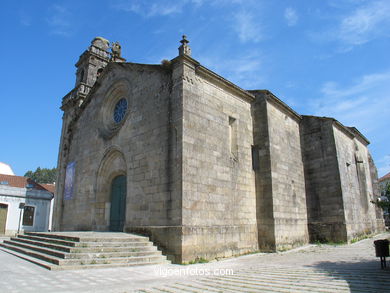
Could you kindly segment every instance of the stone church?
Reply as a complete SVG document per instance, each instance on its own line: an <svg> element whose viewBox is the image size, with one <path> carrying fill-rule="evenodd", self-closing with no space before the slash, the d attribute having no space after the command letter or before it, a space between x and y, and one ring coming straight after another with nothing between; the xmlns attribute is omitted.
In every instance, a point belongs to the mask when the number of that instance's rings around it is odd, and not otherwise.
<svg viewBox="0 0 390 293"><path fill-rule="evenodd" d="M300 115L268 90L245 90L205 67L192 58L188 40L183 36L177 58L154 65L127 62L121 55L121 46L97 36L76 64L76 87L63 98L61 108L64 113L59 155L54 227L55 231L121 231L146 235L174 262L181 263L201 257L207 259L243 254L255 251L271 251L288 249L315 241L349 241L362 235L381 231L384 226L380 211L371 203L378 195L376 168L367 148L369 142L356 128L345 126L333 118Z"/></svg>

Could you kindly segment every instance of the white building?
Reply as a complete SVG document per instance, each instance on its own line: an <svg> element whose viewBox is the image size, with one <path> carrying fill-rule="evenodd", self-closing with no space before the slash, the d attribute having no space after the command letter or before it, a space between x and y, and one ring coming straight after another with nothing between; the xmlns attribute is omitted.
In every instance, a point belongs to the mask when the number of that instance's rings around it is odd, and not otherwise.
<svg viewBox="0 0 390 293"><path fill-rule="evenodd" d="M0 234L5 234L10 235L16 233L20 227L20 231L47 231L50 229L51 219L51 204L54 196L49 186L39 184L29 178L15 175L0 174Z"/></svg>
<svg viewBox="0 0 390 293"><path fill-rule="evenodd" d="M6 164L2 162L0 162L0 174L9 175L15 175L10 165Z"/></svg>
<svg viewBox="0 0 390 293"><path fill-rule="evenodd" d="M382 195L384 195L386 188L387 185L390 184L390 172L388 173L382 177L378 179L379 184Z"/></svg>

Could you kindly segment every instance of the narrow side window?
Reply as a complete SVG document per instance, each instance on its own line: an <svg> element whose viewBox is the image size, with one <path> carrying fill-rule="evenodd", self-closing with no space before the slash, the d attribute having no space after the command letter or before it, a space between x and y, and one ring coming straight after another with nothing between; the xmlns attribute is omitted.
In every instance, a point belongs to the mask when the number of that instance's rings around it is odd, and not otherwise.
<svg viewBox="0 0 390 293"><path fill-rule="evenodd" d="M257 146L252 146L252 166L253 170L257 171L260 170L260 164L259 151L259 147Z"/></svg>
<svg viewBox="0 0 390 293"><path fill-rule="evenodd" d="M233 158L237 158L238 154L237 135L237 122L235 118L231 117L229 117L229 143L230 153Z"/></svg>

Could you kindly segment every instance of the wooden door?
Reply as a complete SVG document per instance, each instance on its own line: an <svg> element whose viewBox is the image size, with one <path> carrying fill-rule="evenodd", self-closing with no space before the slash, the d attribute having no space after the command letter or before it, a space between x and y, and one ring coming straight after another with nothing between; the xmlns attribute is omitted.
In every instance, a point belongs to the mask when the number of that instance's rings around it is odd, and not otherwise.
<svg viewBox="0 0 390 293"><path fill-rule="evenodd" d="M8 209L8 205L6 204L0 204L0 234L5 234L6 228L7 217Z"/></svg>

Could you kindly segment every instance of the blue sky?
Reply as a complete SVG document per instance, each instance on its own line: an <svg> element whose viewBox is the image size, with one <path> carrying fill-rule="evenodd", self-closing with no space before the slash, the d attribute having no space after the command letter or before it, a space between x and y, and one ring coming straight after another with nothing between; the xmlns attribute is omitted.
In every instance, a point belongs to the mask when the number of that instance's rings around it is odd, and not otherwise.
<svg viewBox="0 0 390 293"><path fill-rule="evenodd" d="M122 54L129 62L144 63L159 63L163 59L171 59L177 56L179 43L182 34L187 34L192 50L192 56L202 64L245 89L268 89L301 114L334 117L347 126L356 126L371 142L370 148L381 176L390 171L389 129L390 125L390 0L330 0L326 1L206 0L174 0L144 1L138 0L84 1L20 1L2 0L0 16L2 40L0 51L2 55L0 120L1 129L0 161L10 164L17 175L23 175L28 170L35 170L38 166L50 168L56 166L61 126L61 99L73 88L75 80L75 64L79 56L89 45L94 36L102 36L112 41L119 41L122 46Z"/></svg>

